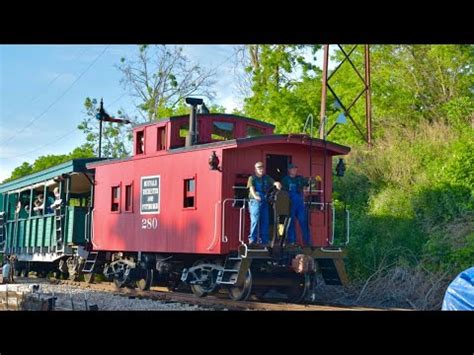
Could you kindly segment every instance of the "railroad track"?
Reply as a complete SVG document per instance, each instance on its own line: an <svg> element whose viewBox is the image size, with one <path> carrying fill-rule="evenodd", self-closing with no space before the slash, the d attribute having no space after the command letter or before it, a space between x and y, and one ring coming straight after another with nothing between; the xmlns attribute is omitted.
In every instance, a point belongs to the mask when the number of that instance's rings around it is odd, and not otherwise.
<svg viewBox="0 0 474 355"><path fill-rule="evenodd" d="M48 279L49 282L55 284L69 285L92 290L112 293L120 296L156 300L167 302L184 303L219 310L250 310L273 311L372 311L395 310L407 310L405 309L383 308L374 308L354 306L349 306L325 304L295 304L280 302L243 301L235 302L220 294L199 298L192 294L168 291L165 287L152 287L150 291L144 291L128 288L118 289L111 283L104 282L91 284L82 282L66 280Z"/></svg>

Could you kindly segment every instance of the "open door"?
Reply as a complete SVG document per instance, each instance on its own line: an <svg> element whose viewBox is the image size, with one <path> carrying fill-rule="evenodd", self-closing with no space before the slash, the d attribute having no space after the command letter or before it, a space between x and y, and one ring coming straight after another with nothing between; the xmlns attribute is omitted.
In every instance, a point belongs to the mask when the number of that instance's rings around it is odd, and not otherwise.
<svg viewBox="0 0 474 355"><path fill-rule="evenodd" d="M284 155L266 154L266 174L271 176L275 181L280 181L281 183L282 178L288 174L287 167L293 161L291 156Z"/></svg>

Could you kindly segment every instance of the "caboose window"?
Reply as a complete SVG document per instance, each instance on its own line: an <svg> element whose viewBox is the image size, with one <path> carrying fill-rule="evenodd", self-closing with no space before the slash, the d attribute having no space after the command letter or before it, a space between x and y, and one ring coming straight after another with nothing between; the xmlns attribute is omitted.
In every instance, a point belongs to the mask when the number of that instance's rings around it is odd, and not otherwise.
<svg viewBox="0 0 474 355"><path fill-rule="evenodd" d="M132 212L132 200L133 196L132 191L132 185L126 185L125 188L125 211L128 212Z"/></svg>
<svg viewBox="0 0 474 355"><path fill-rule="evenodd" d="M166 148L166 134L165 127L159 127L157 131L157 150L165 150Z"/></svg>
<svg viewBox="0 0 474 355"><path fill-rule="evenodd" d="M113 212L117 212L119 211L120 203L120 186L113 186L112 188L112 192L111 211Z"/></svg>
<svg viewBox="0 0 474 355"><path fill-rule="evenodd" d="M263 129L260 128L255 126L247 125L247 132L246 136L249 137L254 137L261 136L265 133L263 133Z"/></svg>
<svg viewBox="0 0 474 355"><path fill-rule="evenodd" d="M136 135L136 154L143 154L144 152L144 131L138 131Z"/></svg>
<svg viewBox="0 0 474 355"><path fill-rule="evenodd" d="M229 140L234 138L234 124L230 122L213 122L213 125L211 137L214 140Z"/></svg>
<svg viewBox="0 0 474 355"><path fill-rule="evenodd" d="M186 208L190 208L195 207L195 178L191 178L193 179L185 179L184 182L184 200L183 207Z"/></svg>
<svg viewBox="0 0 474 355"><path fill-rule="evenodd" d="M189 123L182 123L184 124L180 125L179 132L179 137L182 138L186 138L187 134L188 136L189 128Z"/></svg>

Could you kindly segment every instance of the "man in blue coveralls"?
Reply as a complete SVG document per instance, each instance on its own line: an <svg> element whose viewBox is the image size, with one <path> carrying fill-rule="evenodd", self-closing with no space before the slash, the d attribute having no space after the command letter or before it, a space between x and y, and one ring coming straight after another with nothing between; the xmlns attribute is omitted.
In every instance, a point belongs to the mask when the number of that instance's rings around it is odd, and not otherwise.
<svg viewBox="0 0 474 355"><path fill-rule="evenodd" d="M255 174L250 176L248 180L247 186L249 189L249 209L251 220L251 226L249 238L249 245L255 245L260 241L262 245L267 245L269 241L269 206L266 195L274 185L277 189L281 189L281 185L279 182L275 182L270 176L264 174L264 166L262 162L257 162L255 165Z"/></svg>
<svg viewBox="0 0 474 355"><path fill-rule="evenodd" d="M296 223L295 219L298 219L303 235L303 239L306 246L312 246L311 239L309 230L307 214L306 208L304 202L303 189L305 186L309 186L310 181L302 176L297 174L297 166L294 164L288 164L288 173L282 180L283 189L289 192L290 200L290 213L291 221L288 230L288 244L296 244L296 236L295 229Z"/></svg>

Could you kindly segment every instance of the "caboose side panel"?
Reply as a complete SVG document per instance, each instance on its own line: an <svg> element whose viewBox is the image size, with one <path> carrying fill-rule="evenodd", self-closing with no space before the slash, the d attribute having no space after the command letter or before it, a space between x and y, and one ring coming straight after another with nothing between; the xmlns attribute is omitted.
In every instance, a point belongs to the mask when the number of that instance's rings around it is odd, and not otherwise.
<svg viewBox="0 0 474 355"><path fill-rule="evenodd" d="M123 250L149 252L188 253L220 253L220 245L218 236L220 216L216 214L216 205L220 199L221 185L221 172L210 170L207 162L212 151L208 149L180 152L148 157L133 159L96 166L96 174L93 245L96 250ZM132 210L127 211L127 186L132 186Z"/></svg>

